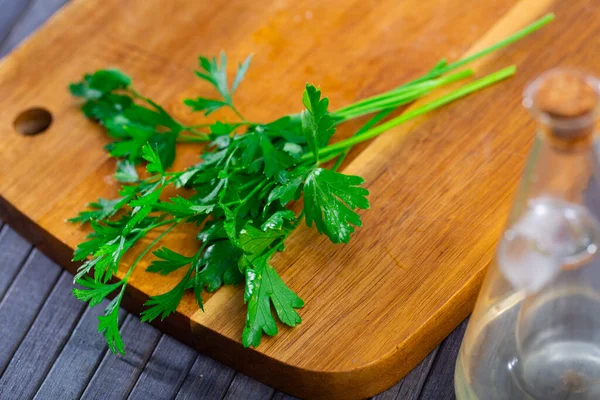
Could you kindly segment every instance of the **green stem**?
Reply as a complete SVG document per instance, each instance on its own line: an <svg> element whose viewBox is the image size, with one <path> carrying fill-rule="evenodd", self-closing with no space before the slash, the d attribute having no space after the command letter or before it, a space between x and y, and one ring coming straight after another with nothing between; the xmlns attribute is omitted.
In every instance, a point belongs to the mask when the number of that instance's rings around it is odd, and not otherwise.
<svg viewBox="0 0 600 400"><path fill-rule="evenodd" d="M148 231L156 228L162 226L172 223L179 223L179 220L174 218L173 219L165 220L152 225L144 229L145 232L149 232Z"/></svg>
<svg viewBox="0 0 600 400"><path fill-rule="evenodd" d="M516 68L515 66L510 66L464 86L454 91L431 102L409 111L389 121L369 130L358 136L355 136L320 149L319 154L320 156L352 146L375 137L392 128L418 116L436 109L440 107L500 81L514 75ZM300 160L311 160L316 156L312 153L305 153Z"/></svg>
<svg viewBox="0 0 600 400"><path fill-rule="evenodd" d="M127 273L122 280L125 284L128 280L135 267L139 262L150 250L152 248L164 237L174 228L179 224L180 220L170 220L174 223L153 240L138 256L132 264L129 269ZM152 229L156 227L161 225L155 225ZM147 231L151 229L152 228L148 228Z"/></svg>
<svg viewBox="0 0 600 400"><path fill-rule="evenodd" d="M345 120L354 118L384 109L397 107L401 105L409 103L423 96L434 89L457 81L472 76L473 70L465 70L441 78L429 80L425 82L396 89L358 102L335 112L335 116Z"/></svg>
<svg viewBox="0 0 600 400"><path fill-rule="evenodd" d="M342 108L331 114L337 115L339 113L344 114L360 105L369 104L392 94L405 93L421 84L429 81L486 55L509 45L538 30L550 22L554 19L554 14L550 13L510 36L496 43L489 47L448 65L443 59L435 65L436 66L424 75L399 87L385 93L377 95ZM345 119L355 118L350 116Z"/></svg>
<svg viewBox="0 0 600 400"><path fill-rule="evenodd" d="M177 139L178 144L179 143L204 143L210 140L208 137L196 137L182 136L180 135Z"/></svg>
<svg viewBox="0 0 600 400"><path fill-rule="evenodd" d="M364 125L356 132L354 136L359 136L363 134L369 130L392 113L397 108L390 108L381 111L374 116ZM347 156L351 149L351 147L347 147L343 152L336 161L332 169L335 171L339 168ZM334 158L339 154L334 154L333 157Z"/></svg>
<svg viewBox="0 0 600 400"><path fill-rule="evenodd" d="M237 115L244 124L246 124L249 122L245 120L245 119L233 104L230 103L229 106L233 112Z"/></svg>
<svg viewBox="0 0 600 400"><path fill-rule="evenodd" d="M536 21L510 36L500 41L489 47L448 65L438 73L442 74L458 68L466 64L486 55L509 45L540 29L547 24L554 20L555 16L553 13L549 13Z"/></svg>
<svg viewBox="0 0 600 400"><path fill-rule="evenodd" d="M254 189L246 196L243 199L223 204L225 205L223 206L230 206L239 204L243 204L253 197L254 195L267 185L271 185L275 182L271 182L265 181L263 179L263 181L256 185Z"/></svg>
<svg viewBox="0 0 600 400"><path fill-rule="evenodd" d="M181 133L184 133L189 134L193 136L203 137L208 138L208 134L203 132L201 132L192 127L186 126L181 126Z"/></svg>

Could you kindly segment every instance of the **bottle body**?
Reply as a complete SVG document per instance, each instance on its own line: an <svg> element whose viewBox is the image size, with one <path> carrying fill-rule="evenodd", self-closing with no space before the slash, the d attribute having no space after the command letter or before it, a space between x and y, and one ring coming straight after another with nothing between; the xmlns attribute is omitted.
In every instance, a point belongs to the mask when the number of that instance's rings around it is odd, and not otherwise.
<svg viewBox="0 0 600 400"><path fill-rule="evenodd" d="M501 289L502 283L509 284L502 275L497 265L490 265L490 273L498 275L495 280L489 280L482 291L483 301L474 313L462 344L457 362L455 380L456 393L459 400L483 399L488 400L551 399L600 399L600 286L600 265L591 259L588 264L575 269L562 271L546 286L533 296L523 290L506 292L496 297L493 292Z"/></svg>
<svg viewBox="0 0 600 400"><path fill-rule="evenodd" d="M577 400L600 399L600 166L598 159L600 144L595 137L593 130L599 96L597 81L586 77L581 79L595 97L594 106L575 118L559 117L540 112L540 130L531 151L506 230L498 246L496 255L488 270L458 356L455 375L455 387L458 400L518 400L522 399ZM535 83L529 91L530 99L538 88ZM578 92L574 99L582 98ZM558 99L570 96L554 96Z"/></svg>

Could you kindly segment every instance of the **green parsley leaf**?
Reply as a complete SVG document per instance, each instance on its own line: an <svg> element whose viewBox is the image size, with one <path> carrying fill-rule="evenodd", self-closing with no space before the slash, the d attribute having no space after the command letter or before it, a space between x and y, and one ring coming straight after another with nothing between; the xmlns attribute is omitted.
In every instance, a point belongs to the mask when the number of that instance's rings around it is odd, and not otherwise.
<svg viewBox="0 0 600 400"><path fill-rule="evenodd" d="M142 154L142 149L150 140L154 134L154 130L150 127L140 126L132 124L121 125L122 130L127 135L125 140L110 143L106 147L112 157L128 157L130 161L138 163Z"/></svg>
<svg viewBox="0 0 600 400"><path fill-rule="evenodd" d="M187 199L178 196L170 199L170 202L161 202L154 207L158 210L164 211L177 218L186 219L187 222L201 222L215 209L215 204L204 205L195 203Z"/></svg>
<svg viewBox="0 0 600 400"><path fill-rule="evenodd" d="M195 99L188 99L184 100L184 104L188 106L195 112L204 111L204 115L208 116L208 115L217 110L229 104L225 102L218 100L208 99L199 97Z"/></svg>
<svg viewBox="0 0 600 400"><path fill-rule="evenodd" d="M265 175L270 179L274 179L281 181L285 179L286 173L286 169L290 167L294 162L292 158L286 154L276 149L266 135L261 134L260 139L260 144L262 151L265 165L264 170Z"/></svg>
<svg viewBox="0 0 600 400"><path fill-rule="evenodd" d="M191 268L184 277L174 288L167 292L156 296L151 296L149 300L144 303L144 306L150 307L141 312L141 322L150 322L160 316L161 320L163 320L169 315L176 311L176 309L182 299L191 276L192 269Z"/></svg>
<svg viewBox="0 0 600 400"><path fill-rule="evenodd" d="M238 69L231 89L231 93L235 92L235 91L243 79L248 69L253 56L251 53L245 60L244 62L238 65Z"/></svg>
<svg viewBox="0 0 600 400"><path fill-rule="evenodd" d="M142 148L142 156L148 163L146 169L148 173L153 173L164 174L164 170L160 159L156 151L149 145L144 145Z"/></svg>
<svg viewBox="0 0 600 400"><path fill-rule="evenodd" d="M240 260L240 270L244 271L249 266L253 263L255 259L264 254L267 250L271 249L274 244L276 244L281 237L285 236L286 232L281 230L268 229L264 231L253 226L248 221L239 233L239 237L236 241L236 245L244 252Z"/></svg>
<svg viewBox="0 0 600 400"><path fill-rule="evenodd" d="M312 85L307 84L303 97L303 103L307 109L301 113L302 127L302 132L313 154L315 154L318 161L318 149L326 145L329 141L331 137L335 132L334 121L328 111L329 100L326 98L321 99L321 92Z"/></svg>
<svg viewBox="0 0 600 400"><path fill-rule="evenodd" d="M116 354L118 353L125 354L124 349L124 345L119 330L118 312L120 303L124 292L125 285L123 285L120 294L112 300L107 307L103 316L98 316L99 323L98 326L98 331L103 334L111 351Z"/></svg>
<svg viewBox="0 0 600 400"><path fill-rule="evenodd" d="M70 85L69 87L71 94L75 96L93 100L100 98L104 94L110 93L115 90L128 88L132 80L127 75L116 69L108 69L106 70L100 70L91 75L85 75L83 81Z"/></svg>
<svg viewBox="0 0 600 400"><path fill-rule="evenodd" d="M88 204L89 210L83 211L79 213L77 217L72 218L67 221L71 222L75 222L84 223L89 222L93 220L100 220L111 217L113 215L118 211L120 207L118 207L122 199L123 198L118 198L110 200L99 198L97 202L93 202Z"/></svg>
<svg viewBox="0 0 600 400"><path fill-rule="evenodd" d="M216 221L212 220L207 222L204 226L202 230L197 235L197 240L204 242L220 239L224 239L229 238L224 228L223 222L222 220Z"/></svg>
<svg viewBox="0 0 600 400"><path fill-rule="evenodd" d="M289 210L285 210L281 211L278 211L273 214L261 225L261 230L266 231L269 229L281 229L285 220L294 220L296 216L293 211Z"/></svg>
<svg viewBox="0 0 600 400"><path fill-rule="evenodd" d="M359 216L354 212L354 208L369 209L369 203L366 197L369 193L366 189L359 187L364 181L361 177L345 175L337 172L321 168L315 168L307 177L304 186L304 207L307 225L311 228L313 221L319 232L327 235L333 243L347 243L354 229L352 225L359 226L363 225Z"/></svg>
<svg viewBox="0 0 600 400"><path fill-rule="evenodd" d="M147 267L147 271L152 272L159 273L163 275L167 275L172 272L184 266L189 264L193 261L193 257L187 257L173 251L165 247L160 248L152 253L159 259L157 260L153 260L151 264Z"/></svg>
<svg viewBox="0 0 600 400"><path fill-rule="evenodd" d="M240 252L228 240L220 240L209 246L206 249L198 261L196 266L195 285L195 290L201 290L205 288L209 292L214 292L224 284L240 284L243 280L243 276L239 270L237 265L237 261L240 256Z"/></svg>
<svg viewBox="0 0 600 400"><path fill-rule="evenodd" d="M248 311L242 337L242 344L246 347L255 347L259 345L263 333L272 336L278 333L276 322L272 314L271 304L272 304L280 321L289 326L295 326L301 322L301 318L295 309L303 307L304 303L292 290L287 287L273 267L268 264L269 255L264 255L254 260L253 267L246 269L246 287L244 298L248 305Z"/></svg>
<svg viewBox="0 0 600 400"><path fill-rule="evenodd" d="M115 179L122 183L133 183L138 181L139 177L134 165L131 161L127 160L119 160L117 163L117 171L115 174Z"/></svg>
<svg viewBox="0 0 600 400"><path fill-rule="evenodd" d="M221 66L215 57L209 58L201 56L199 58L199 65L205 71L196 71L196 75L200 78L205 80L215 87L228 104L230 101L230 95L227 82L226 67L226 56L223 51L221 54Z"/></svg>
<svg viewBox="0 0 600 400"><path fill-rule="evenodd" d="M85 276L77 281L77 283L87 289L79 289L77 288L73 289L73 293L76 298L82 301L89 302L90 307L100 304L102 300L123 284L122 280L113 284L109 284L96 281L90 277Z"/></svg>
<svg viewBox="0 0 600 400"><path fill-rule="evenodd" d="M103 93L108 93L120 89L126 89L131 83L131 78L119 70L117 69L108 69L104 70L100 70L92 74L88 82L90 88L98 90Z"/></svg>
<svg viewBox="0 0 600 400"><path fill-rule="evenodd" d="M301 196L300 187L304 181L304 177L300 174L296 174L296 176L289 178L273 189L269 194L267 200L267 205L269 205L278 199L281 205L282 206L286 206L291 200L296 200Z"/></svg>
<svg viewBox="0 0 600 400"><path fill-rule="evenodd" d="M283 147L283 151L291 156L295 159L299 159L304 152L304 151L303 147L298 144L291 142L286 142Z"/></svg>
<svg viewBox="0 0 600 400"><path fill-rule="evenodd" d="M176 144L178 133L176 132L166 132L161 134L156 134L151 137L148 142L153 149L157 152L162 167L167 168L172 165L175 159L176 153Z"/></svg>

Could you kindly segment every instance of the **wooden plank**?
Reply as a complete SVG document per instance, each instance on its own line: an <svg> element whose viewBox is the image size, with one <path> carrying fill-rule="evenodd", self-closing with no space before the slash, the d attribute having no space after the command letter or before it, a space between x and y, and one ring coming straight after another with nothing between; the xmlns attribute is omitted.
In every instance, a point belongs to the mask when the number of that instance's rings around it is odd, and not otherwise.
<svg viewBox="0 0 600 400"><path fill-rule="evenodd" d="M399 382L388 390L373 397L373 400L415 400L417 399L430 372L439 349L439 347L431 352L424 360Z"/></svg>
<svg viewBox="0 0 600 400"><path fill-rule="evenodd" d="M24 261L31 250L31 245L7 225L2 227L0 234L0 301L1 301L10 285L17 274Z"/></svg>
<svg viewBox="0 0 600 400"><path fill-rule="evenodd" d="M108 349L104 337L97 332L97 317L102 314L108 304L108 300L104 300L98 307L86 309L80 320L41 385L35 396L37 400L53 399L74 400L80 397ZM125 310L119 309L119 319L122 323L126 315Z"/></svg>
<svg viewBox="0 0 600 400"><path fill-rule="evenodd" d="M197 352L189 347L164 334L160 339L151 357L134 387L128 399L131 400L135 399L144 400L153 398L160 399L171 399L175 397L189 372L197 356Z"/></svg>
<svg viewBox="0 0 600 400"><path fill-rule="evenodd" d="M8 290L0 305L0 321L10 321L10 323L0 323L0 336L2 340L2 346L0 346L0 377L2 375L22 340L25 336L51 290L62 271L58 266L38 251L34 250Z"/></svg>
<svg viewBox="0 0 600 400"><path fill-rule="evenodd" d="M199 354L178 393L175 400L220 399L224 397L235 375L235 371L212 359L206 356Z"/></svg>
<svg viewBox="0 0 600 400"><path fill-rule="evenodd" d="M16 47L19 43L33 32L69 0L28 0L28 2L11 0L4 0L4 3L14 3L15 9L18 4L28 4L17 20L13 20L13 24L9 31L3 36L4 40L0 42L0 57L3 57ZM2 8L3 12L6 10ZM0 7L2 7L1 1Z"/></svg>
<svg viewBox="0 0 600 400"><path fill-rule="evenodd" d="M223 400L236 400L242 398L250 400L255 400L270 399L274 393L273 389L241 373L237 373L234 378Z"/></svg>
<svg viewBox="0 0 600 400"><path fill-rule="evenodd" d="M433 64L442 54L456 59L475 43L472 50L486 46L553 8L561 17L548 29L477 65L480 74L517 62L521 73L513 80L378 138L344 171L366 177L374 208L363 213L364 223L349 246L333 246L306 228L301 228L289 239L288 250L273 260L285 281L308 302L302 313L305 322L297 329L282 329L278 338L265 340L258 350L244 350L238 345L245 312L240 290L221 290L205 301L207 313L200 313L188 296L175 316L166 321L164 327L188 342L199 336L196 347L280 389L304 396L342 397L370 395L390 385L420 361L469 312L483 272L492 255L531 136L511 134L532 128L517 99L525 82L567 56L579 67L594 68L598 51L580 52L574 43L597 46L598 12L589 0L576 0L568 3L546 0L498 1L494 7L472 0L448 0L442 8L436 3L382 1L375 5L341 0L329 9L326 3L306 0L261 8L248 1L219 1L193 8L191 0L155 3L135 0L124 10L119 1L104 1L100 8L91 1L74 3L0 67L0 89L9 95L0 100L0 140L7 144L1 154L13 168L0 179L0 192L7 216L41 236L40 244L67 266L70 250L86 233L63 222L92 198L113 196L117 187L106 178L115 169L101 149L107 138L96 128L88 136L79 134L93 126L81 118L63 89L66 82L88 70L114 64L132 73L141 91L163 103L178 117L190 122L179 104L182 97L203 92L191 76L182 73L191 54L227 49L234 60L251 51L259 55L247 81L259 81L239 94L239 107L248 109L249 118L263 121L298 109L302 84L308 80L319 82L334 106L393 86ZM56 119L50 131L33 139L17 136L10 127L15 115L35 102L50 107ZM173 279L146 275L142 269L132 275L128 306L139 307L148 296L173 286ZM192 23L175 24L167 36L150 28L167 19ZM188 249L197 245L190 234L167 244ZM197 147L181 151L180 165L197 160ZM295 15L308 15L318 16L319 29L305 18L293 25ZM56 66L51 71L39 71L38 64ZM365 320L379 329L364 331ZM258 93L265 107L255 107ZM225 21L233 28L222 35ZM59 147L61 158L50 153ZM189 41L188 37L201 37L203 41ZM328 67L318 72L311 65ZM41 179L28 179L33 171ZM73 25L74 20L84 20L88 23Z"/></svg>
<svg viewBox="0 0 600 400"><path fill-rule="evenodd" d="M31 327L15 353L0 380L0 392L6 398L22 399L32 398L70 335L84 308L84 304L78 301L72 294L72 276L64 270L62 274Z"/></svg>
<svg viewBox="0 0 600 400"><path fill-rule="evenodd" d="M299 400L299 399L295 397L281 392L276 392L272 399L273 400Z"/></svg>
<svg viewBox="0 0 600 400"><path fill-rule="evenodd" d="M141 373L156 346L161 334L158 330L147 324L142 324L137 317L130 314L126 318L121 329L124 340L129 339L130 345L127 350L125 356L117 356L110 352L106 353L95 373L82 395L81 399L126 399Z"/></svg>
<svg viewBox="0 0 600 400"><path fill-rule="evenodd" d="M455 398L454 387L454 368L461 343L468 323L468 318L447 338L441 344L433 366L420 394L418 399L425 400L431 400L446 399L450 400Z"/></svg>
<svg viewBox="0 0 600 400"><path fill-rule="evenodd" d="M0 0L0 10L3 10L0 14L0 46L9 34L11 30L20 17L27 8L29 1Z"/></svg>

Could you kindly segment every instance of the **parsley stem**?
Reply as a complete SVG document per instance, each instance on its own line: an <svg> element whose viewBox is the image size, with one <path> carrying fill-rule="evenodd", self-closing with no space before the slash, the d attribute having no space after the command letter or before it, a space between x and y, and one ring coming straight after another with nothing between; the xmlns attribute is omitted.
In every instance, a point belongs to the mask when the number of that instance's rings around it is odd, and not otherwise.
<svg viewBox="0 0 600 400"><path fill-rule="evenodd" d="M332 113L337 117L343 118L339 123L359 116L408 103L421 96L418 96L411 100L405 100L405 97L409 99L409 94L413 94L420 89L424 92L421 95L428 93L423 89L432 82L436 78L446 73L461 67L475 60L511 44L538 30L550 22L554 19L554 13L550 13L510 36L484 49L450 64L442 60L432 69L424 75L414 80L389 91L357 102L348 106L342 108ZM378 108L374 105L379 104L381 105L382 99L392 99L398 95L398 104L385 106L383 105ZM362 113L355 112L350 114L350 110L355 111L362 108ZM373 110L369 111L368 105L373 105Z"/></svg>
<svg viewBox="0 0 600 400"><path fill-rule="evenodd" d="M411 110L395 118L365 132L360 135L349 138L320 149L318 155L323 155L350 147L356 144L373 138L388 130L401 124L418 116L436 109L440 107L500 81L514 75L516 68L515 66L510 66L489 75L453 91L431 102ZM310 160L314 158L314 154L310 153L305 153L300 160Z"/></svg>
<svg viewBox="0 0 600 400"><path fill-rule="evenodd" d="M264 187L273 185L274 183L275 182L270 182L263 180L261 181L263 182L258 183L251 192L242 199L224 204L224 206L229 206L239 204L244 204L249 200L258 192L264 188Z"/></svg>
<svg viewBox="0 0 600 400"><path fill-rule="evenodd" d="M180 135L177 139L177 142L182 143L204 143L210 140L207 136L202 137L198 136L184 136Z"/></svg>
<svg viewBox="0 0 600 400"><path fill-rule="evenodd" d="M233 104L229 104L229 106L233 112L237 115L244 124L249 123L245 119Z"/></svg>
<svg viewBox="0 0 600 400"><path fill-rule="evenodd" d="M163 223L159 223L150 227L145 231L147 231L170 222L173 224L166 229L145 248L138 256L134 261L122 281L127 282L129 278L135 267L144 256L165 236L174 228L181 222L175 219L167 221L163 221Z"/></svg>
<svg viewBox="0 0 600 400"><path fill-rule="evenodd" d="M199 131L192 127L187 127L183 126L181 132L184 133L194 136L205 137L203 138L208 138L208 134Z"/></svg>
<svg viewBox="0 0 600 400"><path fill-rule="evenodd" d="M154 229L158 227L172 223L176 223L180 222L176 219L171 219L167 220L161 221L160 222L153 224L146 228L145 229L146 232L150 230Z"/></svg>
<svg viewBox="0 0 600 400"><path fill-rule="evenodd" d="M489 47L464 58L448 65L439 71L440 75L455 69L459 68L464 65L486 55L509 45L538 30L550 22L554 20L555 16L553 13L549 13L512 35L496 43Z"/></svg>
<svg viewBox="0 0 600 400"><path fill-rule="evenodd" d="M464 70L441 78L433 79L420 83L399 88L358 102L335 112L335 116L346 120L354 118L384 109L391 108L410 103L427 94L434 89L446 85L473 75L473 70Z"/></svg>
<svg viewBox="0 0 600 400"><path fill-rule="evenodd" d="M397 108L390 108L381 111L367 121L367 123L360 128L355 134L354 136L359 136L366 132L388 116ZM339 157L332 168L335 172L341 165L347 156L351 149L351 147L347 147ZM333 158L337 157L339 154L335 154Z"/></svg>

